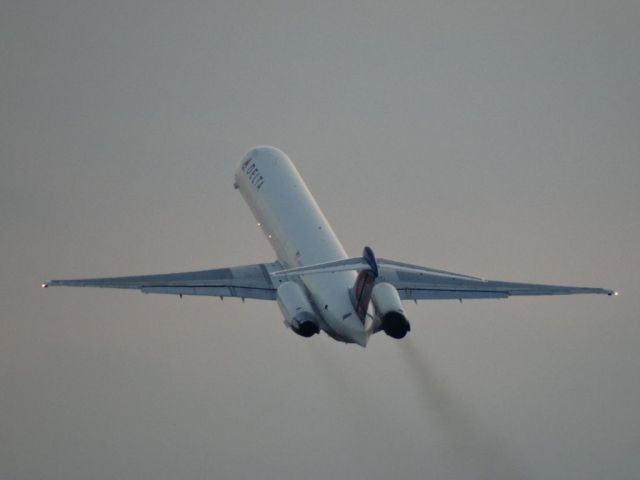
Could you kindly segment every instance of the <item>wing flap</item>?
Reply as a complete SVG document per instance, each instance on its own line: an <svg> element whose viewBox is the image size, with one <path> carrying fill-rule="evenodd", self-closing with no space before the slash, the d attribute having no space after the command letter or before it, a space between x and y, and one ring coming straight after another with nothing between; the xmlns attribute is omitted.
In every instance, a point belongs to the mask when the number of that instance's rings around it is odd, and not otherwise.
<svg viewBox="0 0 640 480"><path fill-rule="evenodd" d="M508 298L508 294L504 292L493 292L485 291L481 292L469 290L454 290L438 289L416 288L397 288L401 300L442 300L453 299L457 300L468 299L497 299Z"/></svg>
<svg viewBox="0 0 640 480"><path fill-rule="evenodd" d="M142 287L141 292L149 294L167 294L182 295L227 297L246 298L268 300L276 300L276 289L264 289L247 287L229 286L208 287L198 286L183 286L179 287L173 286L158 286L156 287Z"/></svg>

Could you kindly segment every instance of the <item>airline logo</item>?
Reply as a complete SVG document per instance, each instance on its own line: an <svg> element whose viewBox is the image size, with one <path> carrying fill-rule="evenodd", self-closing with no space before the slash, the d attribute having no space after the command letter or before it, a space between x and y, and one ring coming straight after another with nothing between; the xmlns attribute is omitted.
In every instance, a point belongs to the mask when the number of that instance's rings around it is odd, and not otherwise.
<svg viewBox="0 0 640 480"><path fill-rule="evenodd" d="M252 185L259 191L265 181L259 170L251 158L248 158L243 164L241 169L245 174Z"/></svg>

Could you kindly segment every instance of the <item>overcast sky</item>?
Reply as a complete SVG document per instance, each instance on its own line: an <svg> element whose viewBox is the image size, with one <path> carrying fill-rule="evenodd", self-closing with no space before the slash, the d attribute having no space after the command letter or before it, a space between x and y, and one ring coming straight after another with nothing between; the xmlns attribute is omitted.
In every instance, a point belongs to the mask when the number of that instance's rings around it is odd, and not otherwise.
<svg viewBox="0 0 640 480"><path fill-rule="evenodd" d="M0 478L9 480L56 479L410 479L636 479L640 470L640 67L640 2L548 0L532 2L483 0L369 2L243 1L6 1L0 9ZM273 144L291 156L350 255L370 244L379 256L498 279L616 288L620 297L585 296L407 304L413 332L402 342L377 334L366 349L334 342L325 335L303 340L284 328L276 303L162 296L96 289L39 289L45 279L169 272L268 261L275 257L233 184L233 171L243 154L256 144Z"/></svg>

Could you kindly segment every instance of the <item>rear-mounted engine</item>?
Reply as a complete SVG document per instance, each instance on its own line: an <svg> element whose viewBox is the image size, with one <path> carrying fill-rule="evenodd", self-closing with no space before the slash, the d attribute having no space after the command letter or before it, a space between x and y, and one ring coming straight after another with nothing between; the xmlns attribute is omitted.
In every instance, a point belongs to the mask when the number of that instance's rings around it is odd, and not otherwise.
<svg viewBox="0 0 640 480"><path fill-rule="evenodd" d="M378 330L382 330L388 335L397 339L403 338L411 329L410 325L405 315L399 295L395 287L388 283L379 283L373 289L371 298L377 315L379 324Z"/></svg>
<svg viewBox="0 0 640 480"><path fill-rule="evenodd" d="M284 323L296 333L304 337L311 337L319 332L319 322L314 310L300 285L291 281L280 284L277 290L277 303L285 319Z"/></svg>

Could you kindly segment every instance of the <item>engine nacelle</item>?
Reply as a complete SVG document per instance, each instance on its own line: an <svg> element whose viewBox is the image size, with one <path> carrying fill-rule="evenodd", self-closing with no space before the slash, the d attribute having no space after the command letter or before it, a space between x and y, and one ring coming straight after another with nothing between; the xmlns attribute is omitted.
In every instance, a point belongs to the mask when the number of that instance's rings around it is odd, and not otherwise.
<svg viewBox="0 0 640 480"><path fill-rule="evenodd" d="M319 322L316 314L301 286L294 282L289 281L279 285L277 291L277 303L285 319L285 325L290 328L296 333L304 337L310 337L319 332Z"/></svg>
<svg viewBox="0 0 640 480"><path fill-rule="evenodd" d="M401 301L397 290L390 283L378 283L373 289L371 297L376 313L381 323L380 328L388 335L397 339L403 338L411 328L403 310Z"/></svg>

